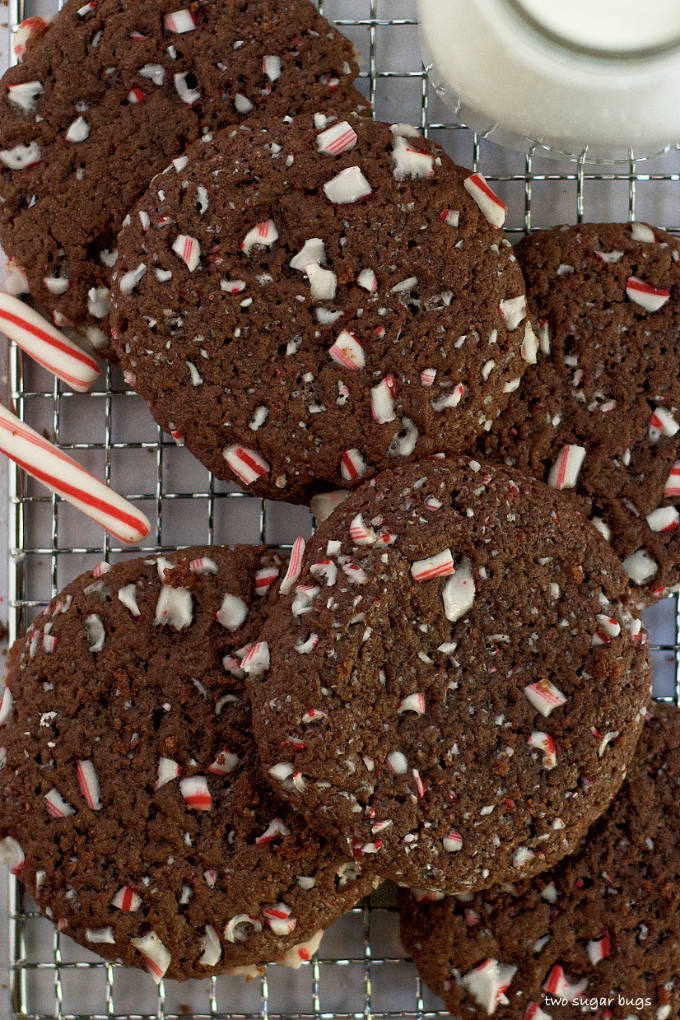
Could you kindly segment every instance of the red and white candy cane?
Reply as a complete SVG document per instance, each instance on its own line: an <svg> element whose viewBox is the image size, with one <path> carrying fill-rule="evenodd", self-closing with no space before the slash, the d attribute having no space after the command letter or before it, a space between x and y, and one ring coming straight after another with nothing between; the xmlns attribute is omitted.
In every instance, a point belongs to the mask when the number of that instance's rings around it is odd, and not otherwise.
<svg viewBox="0 0 680 1020"><path fill-rule="evenodd" d="M303 537L298 537L294 541L288 566L286 573L281 583L279 591L279 595L285 595L290 592L300 576L302 561L305 549L305 541Z"/></svg>
<svg viewBox="0 0 680 1020"><path fill-rule="evenodd" d="M626 282L626 293L629 299L649 312L656 312L666 304L670 297L670 291L664 288L657 288L650 284L636 277L630 277Z"/></svg>
<svg viewBox="0 0 680 1020"><path fill-rule="evenodd" d="M25 303L10 294L0 291L0 329L38 363L79 392L86 392L101 372L96 361Z"/></svg>
<svg viewBox="0 0 680 1020"><path fill-rule="evenodd" d="M507 213L507 207L489 186L483 175L479 172L473 174L464 181L464 188L475 202L486 219L493 225L500 228L504 225Z"/></svg>
<svg viewBox="0 0 680 1020"><path fill-rule="evenodd" d="M123 542L134 545L149 533L150 525L145 515L23 422L0 404L0 452L4 453L30 475L69 502Z"/></svg>

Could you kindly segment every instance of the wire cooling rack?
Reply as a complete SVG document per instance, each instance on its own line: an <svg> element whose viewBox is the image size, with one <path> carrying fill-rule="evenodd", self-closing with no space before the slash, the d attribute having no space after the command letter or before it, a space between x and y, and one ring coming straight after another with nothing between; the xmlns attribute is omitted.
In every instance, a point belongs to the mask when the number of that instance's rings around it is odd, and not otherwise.
<svg viewBox="0 0 680 1020"><path fill-rule="evenodd" d="M163 982L157 989L145 974L104 962L54 930L13 878L9 890L9 965L13 1016L22 1020L192 1020L278 1020L283 1017L328 1020L447 1017L439 1002L422 984L399 944L393 893L387 885L336 924L327 934L317 958L297 972L270 966L261 980L249 983L227 977L183 984ZM457 162L483 170L509 207L508 231L512 234L565 222L638 218L680 232L680 152L676 149L646 163L631 156L628 166L591 168L586 161L559 163L539 151L527 157L502 150L453 121L429 84L419 56L416 0L321 0L320 9L352 39L365 58L360 86L380 119L415 123L446 147ZM191 544L264 541L286 547L296 535L311 531L308 511L255 499L215 479L154 425L142 401L127 389L118 369L108 366L97 389L85 395L71 393L12 346L10 350L10 387L16 413L140 506L153 522L145 552ZM23 632L56 591L100 558L114 560L140 554L121 547L62 501L50 495L12 466L10 477L10 537L9 639ZM656 697L677 703L680 687L679 601L673 597L645 614L652 639ZM55 0L9 0L10 28L31 13L44 13Z"/></svg>

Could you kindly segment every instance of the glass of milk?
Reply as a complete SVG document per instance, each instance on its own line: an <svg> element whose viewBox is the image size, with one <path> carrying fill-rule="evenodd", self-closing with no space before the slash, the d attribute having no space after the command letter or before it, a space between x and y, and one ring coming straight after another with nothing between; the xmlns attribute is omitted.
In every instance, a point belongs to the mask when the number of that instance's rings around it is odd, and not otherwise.
<svg viewBox="0 0 680 1020"><path fill-rule="evenodd" d="M680 0L419 0L424 58L436 90L453 109L461 122L498 143L524 151L537 147L547 153L608 162L653 155L680 140Z"/></svg>

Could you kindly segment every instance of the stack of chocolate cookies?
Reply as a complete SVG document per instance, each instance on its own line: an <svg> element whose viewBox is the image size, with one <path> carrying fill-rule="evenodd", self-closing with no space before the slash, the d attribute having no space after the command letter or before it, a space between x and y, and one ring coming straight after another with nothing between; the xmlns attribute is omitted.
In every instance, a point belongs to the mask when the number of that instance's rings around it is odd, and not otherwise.
<svg viewBox="0 0 680 1020"><path fill-rule="evenodd" d="M648 712L652 671L640 610L679 586L680 402L676 348L680 327L680 244L644 224L567 227L526 238L514 252L502 232L506 209L481 174L462 169L409 125L373 123L352 83L358 70L353 49L308 3L208 0L174 12L161 0L139 6L117 0L69 3L50 26L34 25L22 63L3 79L0 236L13 261L12 280L50 312L117 360L157 421L213 472L262 497L312 504L326 520L287 557L262 547L198 548L95 567L61 592L13 647L1 706L0 853L59 929L105 957L146 968L156 980L254 972L270 961L298 966L315 952L324 929L384 878L399 883L403 939L424 977L455 1015L551 1020L588 1009L616 1018L652 1009L657 1020L678 1015L675 827L680 723L675 706Z"/></svg>

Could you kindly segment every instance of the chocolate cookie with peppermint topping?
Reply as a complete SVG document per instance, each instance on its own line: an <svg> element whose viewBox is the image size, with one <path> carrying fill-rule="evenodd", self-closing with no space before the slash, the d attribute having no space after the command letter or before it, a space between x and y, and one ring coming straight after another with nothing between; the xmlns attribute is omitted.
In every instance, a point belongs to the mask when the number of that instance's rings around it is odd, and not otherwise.
<svg viewBox="0 0 680 1020"><path fill-rule="evenodd" d="M196 978L222 972L248 972L270 960L298 966L315 951L324 929L372 888L372 879L350 856L319 837L265 786L259 774L243 677L259 664L261 648L256 641L266 611L286 588L285 565L280 556L258 547L203 548L99 567L68 585L13 647L0 712L3 767L0 771L0 853L60 931L105 957L148 969L153 977Z"/></svg>
<svg viewBox="0 0 680 1020"><path fill-rule="evenodd" d="M263 767L275 791L380 874L413 887L460 893L536 874L569 852L619 788L637 739L649 697L650 669L641 621L626 608L626 576L610 547L557 492L512 470L465 459L434 459L380 474L351 495L321 526L309 542L294 589L274 605L262 631L271 662L262 676L250 674L254 730Z"/></svg>
<svg viewBox="0 0 680 1020"><path fill-rule="evenodd" d="M639 222L626 224L587 224L531 234L515 248L523 268L533 310L539 318L540 349L533 366L481 448L484 454L530 472L566 494L609 540L622 560L641 606L654 602L680 587L680 357L680 241L668 233Z"/></svg>
<svg viewBox="0 0 680 1020"><path fill-rule="evenodd" d="M189 449L220 478L234 479L258 495L301 503L322 487L354 487L378 470L442 451L458 451L491 425L517 384L536 342L528 319L522 274L500 227L506 211L481 176L455 166L442 149L409 127L320 114L300 116L292 123L270 120L225 130L207 144L197 144L153 183L121 232L113 288L114 345L130 380L165 430L182 434Z"/></svg>
<svg viewBox="0 0 680 1020"><path fill-rule="evenodd" d="M69 0L48 28L40 19L29 19L19 43L23 63L5 73L0 90L0 240L15 265L9 281L15 292L28 292L51 312L57 325L75 325L99 347L108 343L107 317L111 271L116 262L116 236L124 216L152 179L192 141L215 129L264 111L279 118L306 110L367 108L366 101L351 87L358 70L354 47L306 0L199 0L181 7L177 0L90 0Z"/></svg>
<svg viewBox="0 0 680 1020"><path fill-rule="evenodd" d="M645 725L628 776L610 809L591 829L575 853L532 881L438 902L431 895L402 892L400 902L402 940L425 980L456 1017L482 1017L493 1015L504 1020L570 1020L584 1012L609 1020L641 1016L664 1020L680 1016L680 940L677 832L680 819L680 715L676 706L655 706ZM576 999L599 1005L583 1011Z"/></svg>

